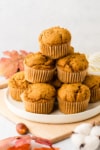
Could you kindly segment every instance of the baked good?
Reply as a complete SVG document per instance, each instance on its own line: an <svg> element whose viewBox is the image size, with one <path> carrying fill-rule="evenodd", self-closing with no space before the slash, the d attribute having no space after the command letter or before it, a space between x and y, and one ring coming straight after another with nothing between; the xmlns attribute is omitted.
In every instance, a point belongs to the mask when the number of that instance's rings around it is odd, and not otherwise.
<svg viewBox="0 0 100 150"><path fill-rule="evenodd" d="M62 84L61 88L58 89L57 93L57 97L58 101L59 109L62 113L69 114L78 113L83 111L87 109L90 98L90 92L89 88L85 85L80 83L75 83L71 84Z"/></svg>
<svg viewBox="0 0 100 150"><path fill-rule="evenodd" d="M25 80L25 76L23 71L19 72L18 72L13 75L9 80L8 85L9 93L14 100L21 101L20 94L28 87L29 83Z"/></svg>
<svg viewBox="0 0 100 150"><path fill-rule="evenodd" d="M51 57L53 59L57 59L64 56L68 54L68 48L70 44L71 40L71 34L67 29L59 27L59 26L55 27L52 27L45 30L40 33L39 38L40 49L41 53L42 53L47 56Z"/></svg>
<svg viewBox="0 0 100 150"><path fill-rule="evenodd" d="M73 46L69 46L68 49L68 54L73 54L74 52L74 47Z"/></svg>
<svg viewBox="0 0 100 150"><path fill-rule="evenodd" d="M61 58L58 60L56 65L57 67L57 72L58 78L61 82L66 83L73 83L82 82L85 78L86 74L87 76L88 62L84 54L78 53L74 53L72 54L71 54L65 57Z"/></svg>
<svg viewBox="0 0 100 150"><path fill-rule="evenodd" d="M57 89L61 87L62 83L57 77L57 72L56 70L52 80L51 79L50 84L54 86L55 88L56 89Z"/></svg>
<svg viewBox="0 0 100 150"><path fill-rule="evenodd" d="M96 75L87 75L84 81L82 82L89 87L91 93L90 102L94 103L95 102L100 101L100 76Z"/></svg>
<svg viewBox="0 0 100 150"><path fill-rule="evenodd" d="M24 62L24 63L25 79L30 82L33 83L47 82L51 80L53 77L55 70L55 64L53 59L52 61L52 59L45 56L39 52L36 53L31 53L26 56Z"/></svg>
<svg viewBox="0 0 100 150"><path fill-rule="evenodd" d="M54 87L52 85L45 83L33 83L35 84L30 84L27 90L24 91L21 96L22 100L24 103L25 110L29 112L44 114L48 114L52 112L53 108L56 95L56 91Z"/></svg>

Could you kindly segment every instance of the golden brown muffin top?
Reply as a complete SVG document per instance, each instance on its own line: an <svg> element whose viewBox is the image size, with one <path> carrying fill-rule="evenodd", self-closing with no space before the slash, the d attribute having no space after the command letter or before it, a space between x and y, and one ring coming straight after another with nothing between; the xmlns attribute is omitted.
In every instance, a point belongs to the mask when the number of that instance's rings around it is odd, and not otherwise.
<svg viewBox="0 0 100 150"><path fill-rule="evenodd" d="M54 60L52 60L52 59L47 57L41 53L39 52L35 53L31 53L26 56L24 61L26 65L35 69L53 69L55 67Z"/></svg>
<svg viewBox="0 0 100 150"><path fill-rule="evenodd" d="M59 27L58 25L57 27L53 27L45 30L43 31L42 32L39 36L39 41L41 44L50 45L54 45L59 44L66 43L71 41L71 35L69 31L67 29Z"/></svg>
<svg viewBox="0 0 100 150"><path fill-rule="evenodd" d="M88 68L88 62L85 56L85 54L76 53L72 53L74 54L71 54L58 60L57 62L57 66L64 70L64 71L71 72L77 72L82 71Z"/></svg>
<svg viewBox="0 0 100 150"><path fill-rule="evenodd" d="M23 94L24 96L24 100L29 101L33 101L33 102L37 101L40 102L40 101L44 102L48 100L54 100L56 95L56 91L54 87L52 85L45 83L36 83L34 84L30 84L27 90L25 90Z"/></svg>
<svg viewBox="0 0 100 150"><path fill-rule="evenodd" d="M20 72L18 72L13 75L9 80L8 85L8 87L18 88L23 89L27 88L29 84L29 82L25 80L24 72L22 71Z"/></svg>
<svg viewBox="0 0 100 150"><path fill-rule="evenodd" d="M82 82L89 87L91 89L96 89L100 88L100 76L94 75L87 75L84 81Z"/></svg>
<svg viewBox="0 0 100 150"><path fill-rule="evenodd" d="M57 94L59 99L63 101L76 102L84 101L85 100L90 98L90 92L89 88L85 85L80 83L76 83L72 84L64 84L60 87L62 88L59 88Z"/></svg>

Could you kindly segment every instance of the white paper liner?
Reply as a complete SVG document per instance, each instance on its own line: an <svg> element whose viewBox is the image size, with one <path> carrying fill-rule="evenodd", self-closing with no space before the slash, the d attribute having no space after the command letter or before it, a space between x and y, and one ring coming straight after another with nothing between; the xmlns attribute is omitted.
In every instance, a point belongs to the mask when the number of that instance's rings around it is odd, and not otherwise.
<svg viewBox="0 0 100 150"><path fill-rule="evenodd" d="M29 67L24 64L25 78L26 80L32 83L38 83L51 81L53 77L55 71L55 67L54 69L46 70L42 70L36 69Z"/></svg>
<svg viewBox="0 0 100 150"><path fill-rule="evenodd" d="M89 101L89 99L83 101L77 102L73 102L63 101L58 98L58 102L59 110L63 113L68 114L72 114L82 112L87 109Z"/></svg>
<svg viewBox="0 0 100 150"><path fill-rule="evenodd" d="M58 78L61 82L66 83L76 83L83 82L83 81L85 78L87 74L87 69L79 72L67 72L58 67L57 68L57 72Z"/></svg>
<svg viewBox="0 0 100 150"><path fill-rule="evenodd" d="M24 106L26 111L35 113L44 114L48 114L52 112L54 105L54 100L50 100L49 102L33 102L22 100L24 102Z"/></svg>
<svg viewBox="0 0 100 150"><path fill-rule="evenodd" d="M64 43L66 44L52 45L54 46L44 45L40 45L40 49L41 53L47 56L52 58L53 59L57 59L67 55L69 52L69 43Z"/></svg>

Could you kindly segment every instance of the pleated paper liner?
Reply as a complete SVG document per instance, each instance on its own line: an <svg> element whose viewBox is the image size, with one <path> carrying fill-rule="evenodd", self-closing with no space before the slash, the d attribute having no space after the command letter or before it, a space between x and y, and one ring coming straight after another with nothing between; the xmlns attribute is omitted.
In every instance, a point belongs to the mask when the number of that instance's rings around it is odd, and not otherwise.
<svg viewBox="0 0 100 150"><path fill-rule="evenodd" d="M82 71L76 72L67 72L63 70L59 67L57 67L58 78L61 82L66 83L76 83L83 82L83 81L85 78L87 74L87 69Z"/></svg>
<svg viewBox="0 0 100 150"><path fill-rule="evenodd" d="M55 72L55 67L54 69L46 70L47 69L43 70L35 69L27 66L27 65L24 64L24 68L25 72L24 70L25 74L25 79L30 82L33 83L47 82L52 80L53 76Z"/></svg>
<svg viewBox="0 0 100 150"><path fill-rule="evenodd" d="M72 114L82 112L87 109L89 101L89 99L84 100L84 101L77 102L73 102L63 101L59 99L61 98L58 98L58 103L60 111L66 114Z"/></svg>
<svg viewBox="0 0 100 150"><path fill-rule="evenodd" d="M36 102L32 101L29 101L24 99L24 93L23 95L22 93L21 98L24 104L25 110L29 112L43 114L48 114L52 112L54 106L54 102L55 100L54 99L50 100L47 100L47 101L44 99L45 100L41 99L41 101L34 101Z"/></svg>
<svg viewBox="0 0 100 150"><path fill-rule="evenodd" d="M67 55L69 52L69 43L63 43L65 44L52 45L54 46L46 45L42 45L41 43L40 48L41 53L47 56L52 58L53 59L57 59Z"/></svg>
<svg viewBox="0 0 100 150"><path fill-rule="evenodd" d="M90 89L91 95L90 99L90 103L94 103L95 102L100 101L100 88L96 89Z"/></svg>

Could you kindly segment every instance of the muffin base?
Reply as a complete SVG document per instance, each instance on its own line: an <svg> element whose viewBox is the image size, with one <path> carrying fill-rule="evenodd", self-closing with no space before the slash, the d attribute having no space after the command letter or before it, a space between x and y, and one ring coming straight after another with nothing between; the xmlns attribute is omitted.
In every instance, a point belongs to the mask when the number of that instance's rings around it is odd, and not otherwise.
<svg viewBox="0 0 100 150"><path fill-rule="evenodd" d="M63 70L59 67L57 67L57 72L58 72L57 76L58 74L58 78L61 82L66 83L76 83L83 82L83 81L85 78L87 74L87 69L79 72L67 72Z"/></svg>
<svg viewBox="0 0 100 150"><path fill-rule="evenodd" d="M50 70L40 70L29 67L28 66L24 64L25 75L25 79L28 81L32 83L38 83L51 81L53 77L55 70L55 68Z"/></svg>
<svg viewBox="0 0 100 150"><path fill-rule="evenodd" d="M58 98L58 106L60 111L65 114L72 114L82 112L87 109L89 101L89 99L87 99L83 101L78 102L74 102L62 101Z"/></svg>
<svg viewBox="0 0 100 150"><path fill-rule="evenodd" d="M9 87L8 86L10 95L14 100L19 101L21 101L21 97L20 96L24 90L25 89L19 89L11 87Z"/></svg>
<svg viewBox="0 0 100 150"><path fill-rule="evenodd" d="M69 45L71 44L67 43L63 43L65 44L51 45L53 46L40 44L40 49L41 53L47 56L52 58L53 59L57 59L67 55L69 52Z"/></svg>
<svg viewBox="0 0 100 150"><path fill-rule="evenodd" d="M22 100L24 104L25 110L29 112L41 114L48 114L52 112L54 105L54 100L49 100L49 102L43 102L45 103L39 102L32 102L24 100Z"/></svg>
<svg viewBox="0 0 100 150"><path fill-rule="evenodd" d="M90 89L91 94L90 99L90 103L94 103L98 101L100 101L100 88L96 89Z"/></svg>

